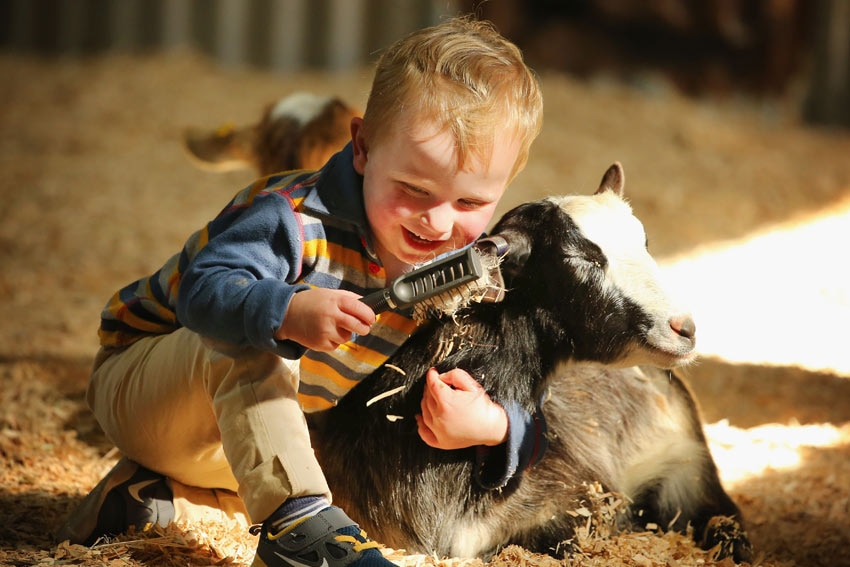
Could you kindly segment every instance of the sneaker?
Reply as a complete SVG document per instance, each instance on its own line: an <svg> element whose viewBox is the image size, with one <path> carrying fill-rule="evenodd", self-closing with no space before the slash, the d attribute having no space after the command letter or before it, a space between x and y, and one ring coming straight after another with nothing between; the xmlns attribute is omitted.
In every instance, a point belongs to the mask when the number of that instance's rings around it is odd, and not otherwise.
<svg viewBox="0 0 850 567"><path fill-rule="evenodd" d="M131 526L141 532L156 524L166 527L174 518L173 496L164 476L154 472L125 457L120 460L82 501L57 533L58 542L68 540L72 543L90 546L105 536L113 536L127 532Z"/></svg>
<svg viewBox="0 0 850 567"><path fill-rule="evenodd" d="M270 522L251 527L251 533L255 535L260 534L258 546L252 567L396 567L393 563L384 558L379 549L381 545L369 539L364 531L339 508L331 506L312 516L276 531Z"/></svg>

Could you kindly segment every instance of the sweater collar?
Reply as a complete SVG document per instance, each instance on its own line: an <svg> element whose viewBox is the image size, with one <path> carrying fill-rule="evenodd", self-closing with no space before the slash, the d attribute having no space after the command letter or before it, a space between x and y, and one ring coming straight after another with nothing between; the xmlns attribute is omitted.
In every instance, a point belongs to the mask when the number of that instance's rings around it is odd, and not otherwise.
<svg viewBox="0 0 850 567"><path fill-rule="evenodd" d="M377 255L371 241L371 231L366 216L363 198L363 177L353 168L353 151L351 141L342 150L332 156L319 172L314 191L310 192L303 201L303 206L318 214L327 215L344 222L354 225L361 236L368 253L376 259Z"/></svg>

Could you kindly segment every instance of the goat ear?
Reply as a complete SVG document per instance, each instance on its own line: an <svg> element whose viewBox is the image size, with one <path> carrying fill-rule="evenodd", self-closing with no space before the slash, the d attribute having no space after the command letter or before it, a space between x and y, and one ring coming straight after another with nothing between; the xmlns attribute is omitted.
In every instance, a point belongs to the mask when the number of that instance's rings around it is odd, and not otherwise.
<svg viewBox="0 0 850 567"><path fill-rule="evenodd" d="M611 165L605 173L601 181L600 185L595 194L599 194L608 191L614 191L618 196L622 197L624 192L624 172L620 162L616 162Z"/></svg>
<svg viewBox="0 0 850 567"><path fill-rule="evenodd" d="M531 239L525 234L515 230L509 229L497 234L506 240L508 244L508 250L503 259L500 266L503 276L508 282L521 272L531 253Z"/></svg>

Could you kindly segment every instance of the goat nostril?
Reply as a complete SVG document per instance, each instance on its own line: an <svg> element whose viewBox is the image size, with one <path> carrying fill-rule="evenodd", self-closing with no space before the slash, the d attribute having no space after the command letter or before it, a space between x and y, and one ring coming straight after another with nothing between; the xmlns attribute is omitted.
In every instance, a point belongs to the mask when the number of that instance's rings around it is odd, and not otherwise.
<svg viewBox="0 0 850 567"><path fill-rule="evenodd" d="M685 338L691 339L695 338L696 329L694 319L689 316L682 316L680 317L672 317L669 322L671 329L679 335Z"/></svg>

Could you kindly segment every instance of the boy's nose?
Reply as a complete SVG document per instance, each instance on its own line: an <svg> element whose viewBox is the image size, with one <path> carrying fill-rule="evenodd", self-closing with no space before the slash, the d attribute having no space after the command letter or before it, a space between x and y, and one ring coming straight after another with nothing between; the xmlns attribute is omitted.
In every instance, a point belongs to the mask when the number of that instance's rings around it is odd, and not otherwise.
<svg viewBox="0 0 850 567"><path fill-rule="evenodd" d="M420 218L420 222L428 231L430 235L436 237L450 232L453 225L453 215L450 206L441 205L427 210L423 212Z"/></svg>

